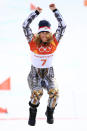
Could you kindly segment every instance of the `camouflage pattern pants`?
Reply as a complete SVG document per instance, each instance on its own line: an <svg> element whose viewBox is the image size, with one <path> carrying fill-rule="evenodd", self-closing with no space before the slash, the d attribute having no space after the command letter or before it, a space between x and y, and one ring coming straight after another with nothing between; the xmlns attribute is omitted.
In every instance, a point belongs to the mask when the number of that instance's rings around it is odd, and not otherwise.
<svg viewBox="0 0 87 131"><path fill-rule="evenodd" d="M44 87L47 91L49 95L48 104L49 107L51 108L55 108L56 104L57 106L57 101L59 93L58 90L55 78L54 77L54 72L53 67L47 68L37 68L32 65L31 64L31 69L29 74L28 77L28 81L29 87L31 90L31 103L35 105L39 104L40 103L40 99L43 94L43 89Z"/></svg>

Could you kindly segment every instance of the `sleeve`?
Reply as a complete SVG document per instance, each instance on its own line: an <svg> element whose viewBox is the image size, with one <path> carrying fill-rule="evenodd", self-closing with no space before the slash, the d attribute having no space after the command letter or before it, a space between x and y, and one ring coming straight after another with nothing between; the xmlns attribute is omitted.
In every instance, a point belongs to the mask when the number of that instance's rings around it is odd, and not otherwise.
<svg viewBox="0 0 87 131"><path fill-rule="evenodd" d="M56 10L53 10L54 14L57 19L58 23L58 27L54 35L55 35L57 41L59 42L63 35L65 31L66 26L62 17L58 9L54 9Z"/></svg>
<svg viewBox="0 0 87 131"><path fill-rule="evenodd" d="M30 25L35 18L39 15L39 13L36 9L36 11L32 12L28 17L23 23L23 25L22 25L25 36L27 38L28 42L32 42L31 41L33 37L32 28L31 30Z"/></svg>

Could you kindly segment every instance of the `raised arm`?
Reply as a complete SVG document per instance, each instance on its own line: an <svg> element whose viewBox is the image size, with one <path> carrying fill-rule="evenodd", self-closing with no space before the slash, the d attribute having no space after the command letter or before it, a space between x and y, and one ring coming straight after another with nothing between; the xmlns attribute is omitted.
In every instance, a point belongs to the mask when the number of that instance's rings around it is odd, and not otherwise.
<svg viewBox="0 0 87 131"><path fill-rule="evenodd" d="M52 4L49 6L52 11L53 11L55 16L57 19L58 23L58 27L55 33L56 40L59 42L63 35L65 31L66 26L62 17L59 11L55 6L55 4Z"/></svg>
<svg viewBox="0 0 87 131"><path fill-rule="evenodd" d="M32 28L31 30L30 25L35 18L41 13L42 10L39 6L38 8L37 6L36 11L32 12L28 17L23 23L23 25L22 25L25 36L27 38L28 42L32 42L31 41L33 37Z"/></svg>

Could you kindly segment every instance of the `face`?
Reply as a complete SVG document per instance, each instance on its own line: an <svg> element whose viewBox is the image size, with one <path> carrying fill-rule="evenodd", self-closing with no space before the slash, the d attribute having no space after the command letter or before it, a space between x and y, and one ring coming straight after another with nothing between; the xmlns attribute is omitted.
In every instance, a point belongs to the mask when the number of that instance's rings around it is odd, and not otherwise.
<svg viewBox="0 0 87 131"><path fill-rule="evenodd" d="M48 36L49 32L42 32L40 33L40 37L42 41L43 42L47 42L48 38L47 40L47 34Z"/></svg>

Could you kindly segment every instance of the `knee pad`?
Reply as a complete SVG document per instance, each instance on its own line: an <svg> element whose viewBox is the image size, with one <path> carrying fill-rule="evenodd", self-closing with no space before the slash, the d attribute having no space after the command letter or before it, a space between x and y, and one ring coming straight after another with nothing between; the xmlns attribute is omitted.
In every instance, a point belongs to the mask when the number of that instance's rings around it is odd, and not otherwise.
<svg viewBox="0 0 87 131"><path fill-rule="evenodd" d="M32 104L38 104L40 99L43 94L43 90L33 90L32 93L31 98Z"/></svg>
<svg viewBox="0 0 87 131"><path fill-rule="evenodd" d="M55 107L57 104L57 99L59 96L59 92L57 88L51 88L48 93L49 95L49 105L51 108L55 108Z"/></svg>
<svg viewBox="0 0 87 131"><path fill-rule="evenodd" d="M57 97L59 97L59 90L56 88L51 88L48 93L50 98Z"/></svg>

